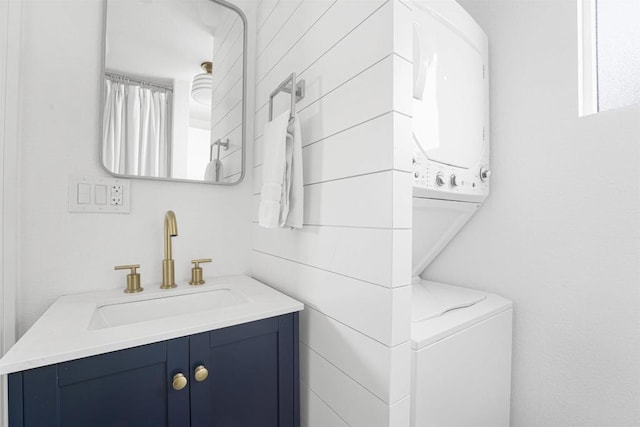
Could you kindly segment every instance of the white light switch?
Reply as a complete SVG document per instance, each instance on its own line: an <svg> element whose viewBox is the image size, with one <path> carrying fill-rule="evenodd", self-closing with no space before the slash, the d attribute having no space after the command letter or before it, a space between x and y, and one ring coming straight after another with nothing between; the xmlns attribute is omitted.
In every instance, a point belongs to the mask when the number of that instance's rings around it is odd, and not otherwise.
<svg viewBox="0 0 640 427"><path fill-rule="evenodd" d="M77 200L78 204L89 204L91 200L91 185L86 183L78 183L77 188Z"/></svg>
<svg viewBox="0 0 640 427"><path fill-rule="evenodd" d="M101 185L97 184L99 185L95 185L95 204L100 205L106 205L107 203L107 186L105 185Z"/></svg>

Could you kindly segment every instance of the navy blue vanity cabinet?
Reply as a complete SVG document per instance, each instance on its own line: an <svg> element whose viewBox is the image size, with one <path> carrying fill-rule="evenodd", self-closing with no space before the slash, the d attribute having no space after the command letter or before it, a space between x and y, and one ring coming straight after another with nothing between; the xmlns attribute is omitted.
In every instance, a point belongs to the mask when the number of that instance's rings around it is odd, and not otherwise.
<svg viewBox="0 0 640 427"><path fill-rule="evenodd" d="M9 375L9 427L224 427L299 427L298 366L298 312L227 328L20 372ZM175 390L172 383L176 374L184 374L188 384L181 390ZM208 370L207 378L197 380L195 373L198 368Z"/></svg>
<svg viewBox="0 0 640 427"><path fill-rule="evenodd" d="M42 367L9 375L9 399L10 403L9 420L10 427L92 426L93 427L186 425L174 422L189 417L189 405L188 392L180 393L171 388L171 377L188 365L188 338L182 338Z"/></svg>
<svg viewBox="0 0 640 427"><path fill-rule="evenodd" d="M248 427L293 427L299 425L298 378L298 331L297 316L283 316L245 324L192 336L190 342L191 367L192 373L199 366L210 366L208 378L201 382L193 381L191 385L191 427L219 426Z"/></svg>

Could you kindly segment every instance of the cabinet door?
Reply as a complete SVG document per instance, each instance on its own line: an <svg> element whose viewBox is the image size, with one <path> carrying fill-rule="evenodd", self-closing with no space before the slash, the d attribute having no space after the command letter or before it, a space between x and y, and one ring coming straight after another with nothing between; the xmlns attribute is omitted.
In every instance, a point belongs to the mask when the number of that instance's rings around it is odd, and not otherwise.
<svg viewBox="0 0 640 427"><path fill-rule="evenodd" d="M188 337L157 343L35 369L14 374L10 381L10 395L12 411L9 427L56 427L136 427L189 426L189 397L188 388L178 391L173 390L171 384L172 376L181 371L188 377ZM22 408L20 413L13 408ZM22 405L15 402L22 399Z"/></svg>
<svg viewBox="0 0 640 427"><path fill-rule="evenodd" d="M192 336L190 340L191 375L191 427L295 427L299 425L298 370L297 313L293 313ZM195 381L194 370L201 365L208 369L209 375L203 382Z"/></svg>

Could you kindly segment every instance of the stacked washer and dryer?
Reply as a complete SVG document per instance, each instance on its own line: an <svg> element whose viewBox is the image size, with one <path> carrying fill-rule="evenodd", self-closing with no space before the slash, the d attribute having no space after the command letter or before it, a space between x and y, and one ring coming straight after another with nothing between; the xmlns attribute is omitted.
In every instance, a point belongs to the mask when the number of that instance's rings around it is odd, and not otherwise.
<svg viewBox="0 0 640 427"><path fill-rule="evenodd" d="M414 48L413 162L414 184L413 191L412 328L412 400L411 427L509 427L512 331L512 303L498 295L420 279L420 275L481 206L489 193L491 171L489 167L489 105L488 40L481 28L455 0L414 0Z"/></svg>

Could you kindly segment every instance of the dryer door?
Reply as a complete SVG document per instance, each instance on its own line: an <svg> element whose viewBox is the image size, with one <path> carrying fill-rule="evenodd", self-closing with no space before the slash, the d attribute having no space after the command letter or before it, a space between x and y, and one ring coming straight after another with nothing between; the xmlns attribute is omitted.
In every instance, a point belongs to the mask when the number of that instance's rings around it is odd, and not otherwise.
<svg viewBox="0 0 640 427"><path fill-rule="evenodd" d="M417 8L414 26L414 81L413 136L416 144L428 159L440 163L463 168L470 168L477 165L484 149L485 125L487 105L487 91L485 79L485 53L482 48L483 40L472 40L477 34L465 34L464 26L457 28L454 22L434 13L428 13Z"/></svg>

